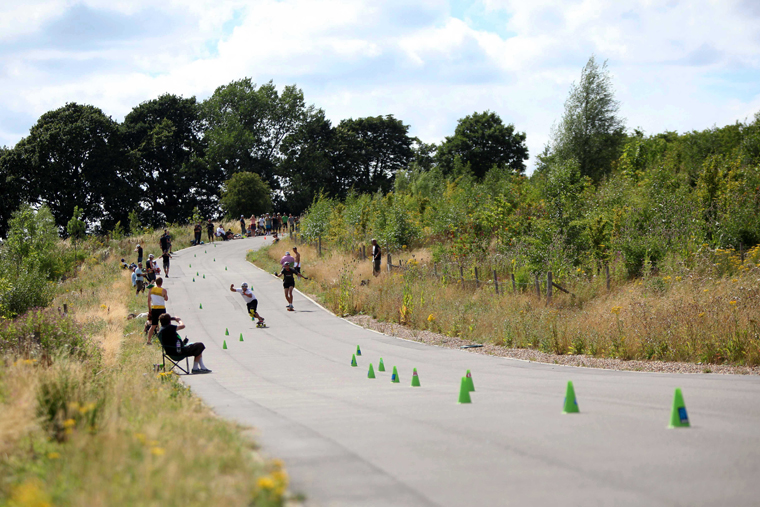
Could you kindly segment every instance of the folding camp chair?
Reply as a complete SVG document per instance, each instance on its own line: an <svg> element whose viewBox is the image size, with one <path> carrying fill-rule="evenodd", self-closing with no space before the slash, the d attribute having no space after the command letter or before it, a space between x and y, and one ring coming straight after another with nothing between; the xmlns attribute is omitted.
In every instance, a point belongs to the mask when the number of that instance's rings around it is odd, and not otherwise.
<svg viewBox="0 0 760 507"><path fill-rule="evenodd" d="M162 346L162 367L163 371L167 372L165 365L167 359L172 365L168 371L172 371L175 367L181 371L186 375L190 375L191 373L189 365L189 361L188 357L184 357L173 355L168 355L165 350ZM184 369L181 365L182 359L185 359L186 363Z"/></svg>

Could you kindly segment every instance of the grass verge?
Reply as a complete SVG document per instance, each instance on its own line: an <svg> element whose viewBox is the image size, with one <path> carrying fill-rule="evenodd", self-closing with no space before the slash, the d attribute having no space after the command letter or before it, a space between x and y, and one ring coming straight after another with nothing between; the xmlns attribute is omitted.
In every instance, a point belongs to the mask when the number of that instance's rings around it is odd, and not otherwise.
<svg viewBox="0 0 760 507"><path fill-rule="evenodd" d="M760 327L755 302L760 294L757 281L760 270L755 263L749 261L726 276L686 273L682 276L651 276L630 281L617 280L608 292L602 277L590 277L571 287L572 295L555 292L552 304L530 292L510 291L495 296L493 286L485 283L479 288L461 283L458 272L433 274L429 252L424 249L408 252L402 256L407 269L387 272L384 262L380 277L372 277L370 261L360 261L356 254L323 247L324 256L319 258L315 249L307 245L298 245L302 255L303 272L313 280L298 282L300 290L316 295L323 304L338 315L367 315L384 322L394 322L412 328L507 348L531 349L555 355L586 355L597 358L754 366L760 364ZM278 260L293 244L287 240L248 255L248 259L270 272L279 266Z"/></svg>
<svg viewBox="0 0 760 507"><path fill-rule="evenodd" d="M153 364L159 362L158 348L143 346L142 320L126 320L127 313L143 311L143 298L133 298L128 272L120 269L117 261L133 248L135 240L111 244L111 255L104 259L91 256L80 268L77 276L63 283L52 309L33 311L0 327L0 341L28 344L6 350L0 375L0 503L11 506L76 505L182 505L189 504L278 506L284 503L288 480L281 463L264 459L241 427L217 417L173 375L153 372ZM156 235L139 239L143 245L158 241ZM56 310L67 304L68 316Z"/></svg>

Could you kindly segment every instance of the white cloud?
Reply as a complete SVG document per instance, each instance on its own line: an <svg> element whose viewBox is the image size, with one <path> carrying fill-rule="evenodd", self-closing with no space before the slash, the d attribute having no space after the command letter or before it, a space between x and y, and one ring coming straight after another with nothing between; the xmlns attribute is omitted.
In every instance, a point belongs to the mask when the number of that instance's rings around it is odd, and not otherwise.
<svg viewBox="0 0 760 507"><path fill-rule="evenodd" d="M527 133L531 155L541 152L552 124L560 115L569 87L592 52L608 62L628 125L650 131L701 129L751 117L760 105L760 7L753 0L634 1L586 0L481 0L482 19L452 17L458 5L440 0L419 2L352 0L172 0L158 4L151 0L65 0L31 1L6 0L0 10L0 112L0 145L16 143L41 113L70 101L92 103L119 120L135 105L165 92L205 98L219 86L250 75L259 84L273 79L277 85L298 84L308 100L323 108L335 123L343 118L393 113L411 126L412 133L431 143L451 134L457 119L475 111L492 110ZM88 30L66 16L75 11L131 26L119 37ZM80 45L59 44L68 32L83 38Z"/></svg>

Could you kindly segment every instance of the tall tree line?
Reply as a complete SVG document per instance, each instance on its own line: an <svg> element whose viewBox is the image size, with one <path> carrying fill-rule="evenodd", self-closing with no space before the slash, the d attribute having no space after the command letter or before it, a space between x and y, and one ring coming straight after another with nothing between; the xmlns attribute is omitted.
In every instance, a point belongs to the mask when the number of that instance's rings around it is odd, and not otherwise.
<svg viewBox="0 0 760 507"><path fill-rule="evenodd" d="M391 192L397 172L410 168L459 175L464 171L480 179L495 165L522 173L528 154L524 135L505 123L493 112L476 113L459 121L455 134L438 146L424 144L409 135L409 127L392 115L344 119L334 126L322 110L306 103L302 91L295 86L277 87L271 82L259 86L247 78L221 86L205 101L168 94L139 104L119 123L95 106L71 103L42 115L26 137L11 148L0 148L0 181L4 186L0 207L0 237L6 237L9 217L23 203L49 208L61 233L76 213L92 232L105 232L134 223L156 227L188 221L195 213L211 218L245 210L303 212L319 194L342 199L351 192L362 193Z"/></svg>

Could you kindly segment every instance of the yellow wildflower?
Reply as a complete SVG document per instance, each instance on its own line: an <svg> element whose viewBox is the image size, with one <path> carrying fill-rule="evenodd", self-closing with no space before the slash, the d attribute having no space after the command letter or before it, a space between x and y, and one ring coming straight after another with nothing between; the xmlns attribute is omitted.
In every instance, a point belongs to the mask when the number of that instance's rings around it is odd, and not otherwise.
<svg viewBox="0 0 760 507"><path fill-rule="evenodd" d="M274 482L271 477L267 476L262 476L264 477L260 477L257 481L257 486L261 489L270 489L274 488Z"/></svg>
<svg viewBox="0 0 760 507"><path fill-rule="evenodd" d="M165 454L165 449L164 449L160 447L152 447L151 449L151 453L156 456L161 456Z"/></svg>
<svg viewBox="0 0 760 507"><path fill-rule="evenodd" d="M704 318L705 314L706 313L702 312L698 314L698 317L702 318L703 316Z"/></svg>
<svg viewBox="0 0 760 507"><path fill-rule="evenodd" d="M617 315L619 315L619 314L622 309L623 308L619 306L615 306L611 308L611 313L613 313Z"/></svg>
<svg viewBox="0 0 760 507"><path fill-rule="evenodd" d="M57 452L49 452L46 456L50 459L58 459L60 458L60 454Z"/></svg>
<svg viewBox="0 0 760 507"><path fill-rule="evenodd" d="M431 313L428 317L427 319L429 323L430 322L431 322L436 319L435 318L433 314Z"/></svg>
<svg viewBox="0 0 760 507"><path fill-rule="evenodd" d="M733 300L729 302L730 305L735 306L737 303L737 301L735 300Z"/></svg>

